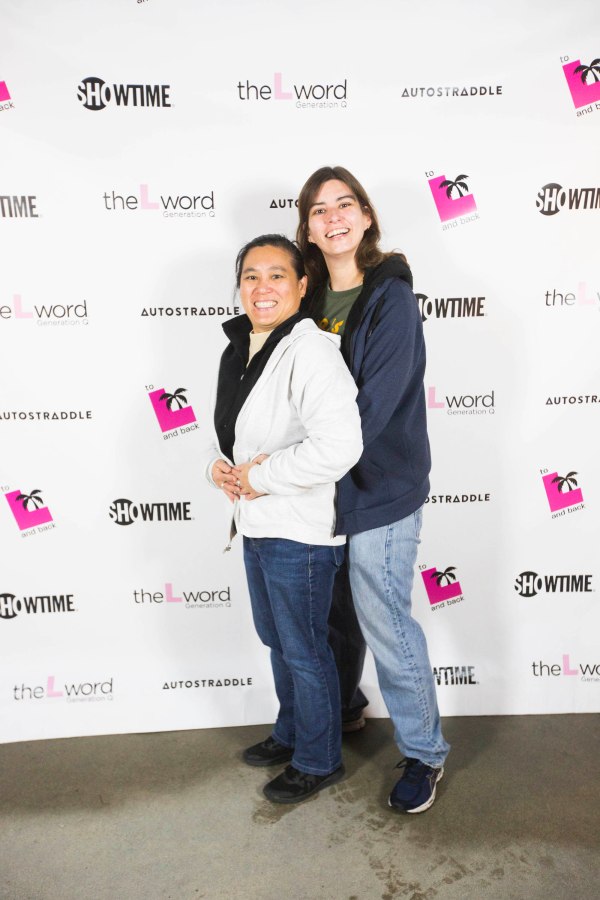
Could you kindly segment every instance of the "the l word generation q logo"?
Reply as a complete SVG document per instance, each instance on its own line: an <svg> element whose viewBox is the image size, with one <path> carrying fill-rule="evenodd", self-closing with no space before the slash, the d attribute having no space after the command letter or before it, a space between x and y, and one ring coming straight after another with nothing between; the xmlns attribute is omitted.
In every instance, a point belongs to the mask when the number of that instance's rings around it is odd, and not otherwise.
<svg viewBox="0 0 600 900"><path fill-rule="evenodd" d="M178 388L172 393L165 392L163 388L155 390L151 384L146 388L150 391L148 395L152 405L157 420L165 440L197 429L196 417L192 407L187 405L187 400L185 393L187 389L183 387Z"/></svg>
<svg viewBox="0 0 600 900"><path fill-rule="evenodd" d="M20 613L28 615L76 612L73 594L24 595L20 598L11 593L0 593L0 619L9 620L16 618Z"/></svg>
<svg viewBox="0 0 600 900"><path fill-rule="evenodd" d="M540 575L532 571L526 571L519 574L515 581L515 589L520 596L527 598L535 597L539 593L590 593L594 591L591 574Z"/></svg>
<svg viewBox="0 0 600 900"><path fill-rule="evenodd" d="M441 319L467 318L486 317L485 305L485 297L441 297L431 298L421 293L415 293L423 323L430 318Z"/></svg>
<svg viewBox="0 0 600 900"><path fill-rule="evenodd" d="M597 309L600 303L600 291L590 287L584 282L579 282L577 291L570 290L564 291L559 291L552 289L545 292L545 306L551 308L571 308L578 306L593 307Z"/></svg>
<svg viewBox="0 0 600 900"><path fill-rule="evenodd" d="M432 177L434 172L425 172L440 220L443 224L443 230L456 227L478 219L477 207L473 194L469 192L467 181L468 175L459 173L454 180L446 179L445 175Z"/></svg>
<svg viewBox="0 0 600 900"><path fill-rule="evenodd" d="M427 409L445 409L448 415L478 415L495 414L495 393L493 389L489 394L468 395L445 395L444 399L438 398L435 386L429 386L427 393Z"/></svg>
<svg viewBox="0 0 600 900"><path fill-rule="evenodd" d="M113 103L119 107L170 108L170 85L148 84L115 84L109 85L99 77L87 77L82 80L78 87L77 98L86 110L97 111L105 109L107 105Z"/></svg>
<svg viewBox="0 0 600 900"><path fill-rule="evenodd" d="M455 573L456 567L450 566L443 570L420 566L421 574L432 611L464 601L462 589Z"/></svg>
<svg viewBox="0 0 600 900"><path fill-rule="evenodd" d="M0 113L9 109L14 109L14 103L12 100L9 90L5 81L0 81Z"/></svg>
<svg viewBox="0 0 600 900"><path fill-rule="evenodd" d="M133 591L133 596L135 604L151 606L158 604L182 604L179 608L192 609L221 609L231 607L231 592L229 586L221 589L185 591L175 591L172 581L164 584L164 590L158 591L147 591L142 588Z"/></svg>
<svg viewBox="0 0 600 900"><path fill-rule="evenodd" d="M347 78L337 83L295 83L285 86L282 72L275 72L273 78L273 84L255 84L247 80L237 82L237 96L240 101L294 101L296 108L347 108Z"/></svg>
<svg viewBox="0 0 600 900"><path fill-rule="evenodd" d="M85 300L80 303L42 304L38 305L34 304L32 308L26 308L20 294L14 294L12 304L0 304L0 320L24 320L35 321L39 325L69 325L88 324L88 317L87 304Z"/></svg>
<svg viewBox="0 0 600 900"><path fill-rule="evenodd" d="M154 523L161 522L187 522L193 520L190 509L191 502L187 501L171 502L152 502L135 504L132 500L120 498L114 501L109 508L109 515L112 521L119 525L127 526L139 521Z"/></svg>
<svg viewBox="0 0 600 900"><path fill-rule="evenodd" d="M564 73L574 106L577 110L577 116L582 116L600 110L600 58L595 58L588 64L582 63L579 59L570 61L568 56L561 57Z"/></svg>
<svg viewBox="0 0 600 900"><path fill-rule="evenodd" d="M34 489L28 494L15 490L6 492L5 496L14 518L24 537L32 533L47 531L55 527L50 510L44 504L40 489Z"/></svg>
<svg viewBox="0 0 600 900"><path fill-rule="evenodd" d="M215 216L214 191L196 195L189 194L167 195L160 195L160 202L150 198L149 184L139 184L139 196L135 194L124 195L112 191L103 193L104 206L107 211L133 211L137 210L154 211L161 211L164 218L203 218Z"/></svg>
<svg viewBox="0 0 600 900"><path fill-rule="evenodd" d="M562 665L559 663L546 663L541 660L532 664L533 677L558 677L560 676L571 677L579 676L582 682L600 682L600 663L572 663L570 659L570 654L562 654Z"/></svg>
<svg viewBox="0 0 600 900"><path fill-rule="evenodd" d="M62 699L67 702L100 701L113 701L113 677L100 681L67 682L57 685L55 675L49 675L46 680L45 684L32 686L23 684L14 686L13 693L13 699L17 701L30 700Z"/></svg>
<svg viewBox="0 0 600 900"><path fill-rule="evenodd" d="M556 182L552 182L543 186L537 195L536 207L543 216L554 216L564 209L577 212L578 211L600 209L600 187L590 187L564 188Z"/></svg>
<svg viewBox="0 0 600 900"><path fill-rule="evenodd" d="M542 479L549 505L553 518L557 518L584 508L583 495L576 478L578 474L576 471L570 471L564 477L555 472L548 473L548 469L541 469Z"/></svg>

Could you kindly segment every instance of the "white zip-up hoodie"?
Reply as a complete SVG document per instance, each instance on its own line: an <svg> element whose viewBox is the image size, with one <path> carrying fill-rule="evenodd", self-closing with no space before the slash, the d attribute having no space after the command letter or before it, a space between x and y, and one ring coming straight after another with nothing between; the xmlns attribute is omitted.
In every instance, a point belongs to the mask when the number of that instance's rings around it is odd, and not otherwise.
<svg viewBox="0 0 600 900"><path fill-rule="evenodd" d="M357 388L339 351L340 337L320 330L311 319L302 319L277 345L258 380L239 413L235 427L234 462L238 464L250 461L260 454L268 454L268 459L250 470L249 479L253 489L266 495L252 500L242 499L234 505L234 517L238 532L249 537L278 537L311 544L337 545L345 543L345 536L334 536L335 520L335 484L358 460L363 450L360 418L356 402ZM218 448L215 436L205 474L212 485L211 467L218 458L225 458Z"/></svg>

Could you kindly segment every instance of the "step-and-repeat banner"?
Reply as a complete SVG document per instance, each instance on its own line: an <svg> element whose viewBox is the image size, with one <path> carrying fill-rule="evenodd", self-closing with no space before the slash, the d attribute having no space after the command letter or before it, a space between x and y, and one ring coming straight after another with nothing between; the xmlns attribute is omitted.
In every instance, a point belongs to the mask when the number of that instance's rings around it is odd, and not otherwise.
<svg viewBox="0 0 600 900"><path fill-rule="evenodd" d="M253 631L239 543L225 555L230 513L227 501L202 480L202 449L210 428L209 392L225 342L221 324L240 311L232 266L242 243L263 232L295 233L297 196L304 179L320 165L345 165L367 186L384 226L384 249L402 249L411 262L428 348L426 392L434 464L414 587L414 611L427 634L441 708L444 715L586 712L600 709L599 475L600 355L600 14L595 0L544 3L402 2L195 2L191 0L3 1L0 46L0 735L1 741L271 722L276 708L268 655ZM386 715L370 659L363 679L372 715Z"/></svg>

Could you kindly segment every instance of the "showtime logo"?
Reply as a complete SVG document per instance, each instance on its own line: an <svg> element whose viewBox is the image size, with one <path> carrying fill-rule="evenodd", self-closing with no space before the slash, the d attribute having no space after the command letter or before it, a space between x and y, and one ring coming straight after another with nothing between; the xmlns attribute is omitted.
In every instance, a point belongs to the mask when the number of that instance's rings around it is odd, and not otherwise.
<svg viewBox="0 0 600 900"><path fill-rule="evenodd" d="M12 101L11 96L9 90L5 81L0 81L0 112L10 109L15 109L14 104Z"/></svg>
<svg viewBox="0 0 600 900"><path fill-rule="evenodd" d="M470 176L464 174L458 175L453 181L446 179L445 175L430 177L433 173L427 172L428 181L440 220L444 224L444 230L479 218L474 196L469 191L466 179Z"/></svg>
<svg viewBox="0 0 600 900"><path fill-rule="evenodd" d="M430 299L426 294L415 294L423 322L432 317L437 319L485 317L486 313L484 307L485 297L454 297Z"/></svg>
<svg viewBox="0 0 600 900"><path fill-rule="evenodd" d="M148 395L165 440L193 430L197 429L196 418L192 407L187 405L187 399L185 395L186 388L178 388L172 393L165 392L163 388L152 390L153 386L146 386L150 391Z"/></svg>
<svg viewBox="0 0 600 900"><path fill-rule="evenodd" d="M37 197L34 195L0 195L0 216L3 218L38 218L37 205Z"/></svg>
<svg viewBox="0 0 600 900"><path fill-rule="evenodd" d="M463 601L462 589L455 573L456 566L450 566L441 571L434 568L428 568L424 565L419 567L425 587L430 606L434 610Z"/></svg>
<svg viewBox="0 0 600 900"><path fill-rule="evenodd" d="M30 532L33 528L37 531L44 531L55 527L50 511L44 504L40 489L34 489L28 495L18 490L5 492L6 499L19 529L23 532Z"/></svg>
<svg viewBox="0 0 600 900"><path fill-rule="evenodd" d="M148 84L113 84L111 88L108 84L98 77L87 77L80 82L77 92L77 98L86 110L97 111L103 110L114 99L115 106L134 107L170 108L171 104L169 95L170 85Z"/></svg>
<svg viewBox="0 0 600 900"><path fill-rule="evenodd" d="M447 666L445 667L433 667L432 671L435 681L438 686L473 685L478 685L476 678L474 666Z"/></svg>
<svg viewBox="0 0 600 900"><path fill-rule="evenodd" d="M139 184L139 196L132 194L126 196L113 192L103 194L105 209L109 211L133 211L139 209L149 211L162 211L162 216L167 218L214 217L215 213L214 204L214 191L203 195L160 195L160 202L151 199L148 184Z"/></svg>
<svg viewBox="0 0 600 900"><path fill-rule="evenodd" d="M277 71L273 76L273 85L265 84L259 85L252 83L248 80L237 83L238 99L242 101L294 101L296 108L347 108L347 78L336 84L317 83L305 84L292 84L289 90L284 85L283 74Z"/></svg>
<svg viewBox="0 0 600 900"><path fill-rule="evenodd" d="M164 584L164 591L146 591L142 588L133 591L134 603L139 604L151 605L156 604L181 604L187 609L214 609L231 607L231 592L229 586L222 589L211 590L181 591L180 597L175 593L173 583L169 582Z"/></svg>
<svg viewBox="0 0 600 900"><path fill-rule="evenodd" d="M15 618L21 612L29 615L33 614L64 613L76 611L73 605L74 601L72 594L23 596L20 600L12 593L0 593L0 619L10 620Z"/></svg>
<svg viewBox="0 0 600 900"><path fill-rule="evenodd" d="M548 183L537 193L536 207L543 216L554 216L564 208L574 211L600 209L600 187L572 188L564 189L559 183Z"/></svg>
<svg viewBox="0 0 600 900"><path fill-rule="evenodd" d="M552 664L548 664L541 661L532 663L533 677L557 677L561 676L570 677L580 676L581 681L588 682L592 681L596 682L600 681L600 663L594 663L572 664L570 660L570 654L562 654L562 665L558 663Z"/></svg>
<svg viewBox="0 0 600 900"><path fill-rule="evenodd" d="M56 676L52 675L47 677L45 684L32 687L24 684L14 686L13 693L13 699L17 701L30 700L61 699L69 702L113 700L113 678L104 681L72 683L66 683L56 686Z"/></svg>
<svg viewBox="0 0 600 900"><path fill-rule="evenodd" d="M555 472L549 473L545 470L540 470L550 509L553 514L552 519L565 515L565 511L570 513L584 508L583 495L575 477L578 473L574 471L568 472L564 477Z"/></svg>
<svg viewBox="0 0 600 900"><path fill-rule="evenodd" d="M600 58L593 59L589 65L582 64L580 60L569 61L569 56L561 57L561 62L564 62L563 70L574 106L578 111L578 116L600 109Z"/></svg>
<svg viewBox="0 0 600 900"><path fill-rule="evenodd" d="M472 395L446 395L443 400L438 398L435 386L429 386L427 393L427 407L432 410L439 409L446 409L447 415L478 415L495 414L495 394L493 389L490 394Z"/></svg>
<svg viewBox="0 0 600 900"><path fill-rule="evenodd" d="M594 591L592 584L592 575L549 575L543 576L531 571L526 571L517 576L514 587L519 595L526 598L531 598L543 591L550 593L589 593Z"/></svg>
<svg viewBox="0 0 600 900"><path fill-rule="evenodd" d="M121 498L114 501L109 508L109 515L112 521L121 526L129 526L139 519L142 521L154 523L158 522L193 521L190 510L191 502L160 502L140 503L136 505L133 501Z"/></svg>
<svg viewBox="0 0 600 900"><path fill-rule="evenodd" d="M56 325L68 325L88 324L87 304L85 300L78 304L62 304L34 305L33 310L24 308L21 295L14 293L12 304L0 305L0 320L20 319L25 320L36 320L37 324L41 326L49 324Z"/></svg>

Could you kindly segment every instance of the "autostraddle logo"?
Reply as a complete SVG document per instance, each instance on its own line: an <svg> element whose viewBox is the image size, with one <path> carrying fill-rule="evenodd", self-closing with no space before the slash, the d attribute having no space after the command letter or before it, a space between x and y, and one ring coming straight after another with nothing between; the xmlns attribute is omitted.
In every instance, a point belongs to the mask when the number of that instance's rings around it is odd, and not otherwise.
<svg viewBox="0 0 600 900"><path fill-rule="evenodd" d="M162 686L162 690L166 691L211 688L227 688L250 687L253 685L253 677L227 677L222 676L215 678L202 678L186 679L171 681L165 681Z"/></svg>
<svg viewBox="0 0 600 900"><path fill-rule="evenodd" d="M269 208L272 209L292 209L298 207L298 199L288 198L275 198L270 201Z"/></svg>
<svg viewBox="0 0 600 900"><path fill-rule="evenodd" d="M600 682L600 663L571 663L570 654L562 654L562 663L546 663L540 660L532 663L533 677L580 677L580 680L586 682Z"/></svg>
<svg viewBox="0 0 600 900"><path fill-rule="evenodd" d="M584 508L583 496L581 488L579 488L577 479L578 471L569 471L564 477L555 472L548 473L545 469L541 470L543 483L550 509L553 514L552 519L565 515L565 511L570 513Z"/></svg>
<svg viewBox="0 0 600 900"><path fill-rule="evenodd" d="M207 317L224 316L231 317L239 315L239 307L220 306L214 307L212 306L192 307L142 307L141 317L147 316L160 318L199 317Z"/></svg>
<svg viewBox="0 0 600 900"><path fill-rule="evenodd" d="M474 685L478 684L476 677L474 666L445 666L443 667L433 667L432 670L435 682L439 686Z"/></svg>
<svg viewBox="0 0 600 900"><path fill-rule="evenodd" d="M190 509L192 502L153 502L147 503L141 502L137 504L128 499L121 498L114 501L109 508L109 515L112 521L121 526L128 526L140 521L153 523L162 522L188 522L193 520Z"/></svg>
<svg viewBox="0 0 600 900"><path fill-rule="evenodd" d="M592 394L580 394L578 395L568 395L550 396L545 400L545 405L555 406L592 405L600 404L600 395Z"/></svg>
<svg viewBox="0 0 600 900"><path fill-rule="evenodd" d="M444 319L486 317L485 297L450 297L430 298L426 295L421 293L415 294L423 323L429 318Z"/></svg>
<svg viewBox="0 0 600 900"><path fill-rule="evenodd" d="M37 210L37 196L33 195L0 195L0 216L4 218L38 218L39 214Z"/></svg>
<svg viewBox="0 0 600 900"><path fill-rule="evenodd" d="M74 594L25 595L20 598L11 593L0 593L0 619L10 620L15 618L21 613L28 615L63 613L75 612L74 601Z"/></svg>
<svg viewBox="0 0 600 900"><path fill-rule="evenodd" d="M426 498L425 502L433 505L440 504L455 504L486 503L491 501L491 493L466 493L458 494L453 494L439 495L431 494Z"/></svg>
<svg viewBox="0 0 600 900"><path fill-rule="evenodd" d="M23 320L36 321L37 325L69 325L88 324L87 303L84 299L81 303L73 304L47 304L35 305L31 308L27 308L22 301L22 296L14 293L12 303L0 305L0 320Z"/></svg>
<svg viewBox="0 0 600 900"><path fill-rule="evenodd" d="M139 184L139 195L133 194L127 195L119 194L114 191L103 193L104 206L107 211L131 211L142 210L154 212L159 211L164 218L206 218L215 216L215 208L214 189L204 194L159 195L159 201L151 198L148 184Z"/></svg>
<svg viewBox="0 0 600 900"><path fill-rule="evenodd" d="M431 608L437 610L463 601L464 599L461 585L455 573L456 566L448 566L444 571L420 565L421 574Z"/></svg>
<svg viewBox="0 0 600 900"><path fill-rule="evenodd" d="M584 282L580 282L577 291L565 291L561 292L554 289L545 292L545 306L551 308L559 308L579 306L593 307L597 308L600 303L600 291L591 288Z"/></svg>
<svg viewBox="0 0 600 900"><path fill-rule="evenodd" d="M49 675L44 684L31 686L25 684L15 685L13 691L13 699L17 701L40 700L62 700L68 702L85 702L112 701L114 693L112 677L106 680L96 681L66 682L57 685L56 675Z"/></svg>
<svg viewBox="0 0 600 900"><path fill-rule="evenodd" d="M593 59L589 65L582 63L579 59L571 61L567 56L561 58L561 62L564 62L563 70L574 106L578 111L578 116L600 109L600 58Z"/></svg>
<svg viewBox="0 0 600 900"><path fill-rule="evenodd" d="M469 176L465 174L458 174L454 180L446 179L445 175L430 177L433 173L426 173L429 185L440 220L444 224L443 229L465 224L479 218L474 195L470 193L467 181Z"/></svg>
<svg viewBox="0 0 600 900"><path fill-rule="evenodd" d="M531 598L542 592L549 593L590 593L595 590L592 584L592 574L586 574L541 575L532 571L524 571L517 576L514 587L519 595L526 598Z"/></svg>
<svg viewBox="0 0 600 900"><path fill-rule="evenodd" d="M0 112L15 108L7 85L5 81L0 81Z"/></svg>
<svg viewBox="0 0 600 900"><path fill-rule="evenodd" d="M495 414L495 394L494 389L488 394L471 395L467 394L461 395L445 395L443 399L439 397L435 386L429 386L427 392L427 409L436 410L445 409L448 415L478 415Z"/></svg>
<svg viewBox="0 0 600 900"><path fill-rule="evenodd" d="M48 530L55 527L50 510L44 504L40 489L34 489L28 494L17 490L5 492L5 496L14 518L21 532L29 532L32 528L39 532Z"/></svg>
<svg viewBox="0 0 600 900"><path fill-rule="evenodd" d="M294 102L296 108L346 108L348 104L348 98L347 77L337 83L288 83L280 71L273 74L273 84L255 84L247 80L237 82L237 93L238 99L245 102L250 101L274 101Z"/></svg>
<svg viewBox="0 0 600 900"><path fill-rule="evenodd" d="M180 605L179 608L194 609L222 609L231 607L231 591L229 586L219 589L205 589L190 591L181 590L176 591L172 582L166 582L162 591L147 591L142 588L132 591L135 604L150 606L154 605L171 604Z"/></svg>
<svg viewBox="0 0 600 900"><path fill-rule="evenodd" d="M77 90L77 98L85 109L92 111L100 111L113 102L118 107L170 108L172 104L170 100L170 85L152 84L114 84L110 85L98 77L85 77L80 83Z"/></svg>
<svg viewBox="0 0 600 900"><path fill-rule="evenodd" d="M578 211L600 209L600 188L596 187L563 188L559 183L548 183L541 188L537 195L536 207L543 216L551 216L555 215L565 208L571 211Z"/></svg>
<svg viewBox="0 0 600 900"><path fill-rule="evenodd" d="M497 85L493 86L489 85L472 85L459 87L455 86L441 86L404 87L400 95L402 99L416 99L482 97L486 97L501 96L503 91L503 85Z"/></svg>
<svg viewBox="0 0 600 900"><path fill-rule="evenodd" d="M165 439L197 429L196 418L192 406L187 404L186 388L181 387L170 393L162 389L152 389L152 385L147 387L151 390L148 395L158 422Z"/></svg>

